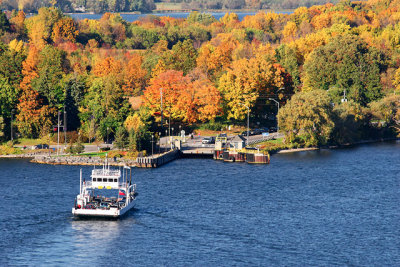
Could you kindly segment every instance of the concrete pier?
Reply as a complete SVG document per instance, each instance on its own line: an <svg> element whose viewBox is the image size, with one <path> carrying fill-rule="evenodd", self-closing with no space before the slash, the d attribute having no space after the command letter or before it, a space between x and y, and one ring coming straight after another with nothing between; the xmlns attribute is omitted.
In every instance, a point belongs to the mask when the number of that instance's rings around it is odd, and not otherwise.
<svg viewBox="0 0 400 267"><path fill-rule="evenodd" d="M159 155L155 155L150 157L138 157L136 160L136 166L142 168L156 168L161 166L180 157L180 151L176 149Z"/></svg>

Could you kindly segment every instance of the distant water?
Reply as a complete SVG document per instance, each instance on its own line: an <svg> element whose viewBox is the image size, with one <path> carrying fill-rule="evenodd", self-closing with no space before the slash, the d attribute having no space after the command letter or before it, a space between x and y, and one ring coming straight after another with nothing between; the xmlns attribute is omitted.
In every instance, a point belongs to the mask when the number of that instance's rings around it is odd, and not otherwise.
<svg viewBox="0 0 400 267"><path fill-rule="evenodd" d="M71 215L71 208L79 188L79 166L56 166L32 164L25 160L0 160L0 266L18 265L29 266L126 266L305 266L400 266L400 142L390 142L343 149L272 155L270 165L251 165L243 163L225 163L208 159L181 159L157 169L135 169L135 179L139 193L135 209L122 220L113 221L91 220L75 220ZM83 167L84 175L89 176L91 167Z"/></svg>
<svg viewBox="0 0 400 267"><path fill-rule="evenodd" d="M99 19L104 15L102 14L97 14L77 13L68 14L68 15L75 19L79 20L86 19ZM190 13L188 12L171 12L169 13L154 13L151 15L162 16L166 16L176 18L187 18ZM130 22L136 21L143 17L144 17L150 14L131 14L121 13L122 18L127 21ZM240 22L246 16L250 15L254 15L257 13L255 12L234 12L238 15ZM209 14L213 15L217 20L218 20L223 17L226 13L227 12L213 12ZM279 13L289 14L293 12L276 12Z"/></svg>

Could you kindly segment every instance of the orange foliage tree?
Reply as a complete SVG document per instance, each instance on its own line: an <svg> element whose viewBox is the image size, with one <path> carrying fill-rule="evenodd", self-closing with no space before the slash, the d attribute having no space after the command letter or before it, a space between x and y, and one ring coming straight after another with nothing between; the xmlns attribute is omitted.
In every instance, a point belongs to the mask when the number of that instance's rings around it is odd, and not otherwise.
<svg viewBox="0 0 400 267"><path fill-rule="evenodd" d="M146 83L147 70L146 72L146 70L142 68L143 61L143 57L136 53L134 53L125 68L124 72L124 84L123 89L126 95L136 95L143 90Z"/></svg>
<svg viewBox="0 0 400 267"><path fill-rule="evenodd" d="M39 54L37 49L31 45L30 48L29 53L26 59L23 63L22 73L24 76L20 84L20 86L22 93L17 106L18 112L17 117L16 115L18 131L25 137L36 137L40 134L43 134L50 129L52 123L50 118L54 115L54 110L49 109L48 105L43 105L38 92L33 89L31 83L34 78L38 77L37 66L39 59Z"/></svg>
<svg viewBox="0 0 400 267"><path fill-rule="evenodd" d="M143 98L145 106L149 107L152 113L161 112L161 93L163 100L163 111L165 116L175 120L180 120L189 123L193 123L200 120L201 121L212 119L220 112L220 97L219 93L209 80L203 78L199 80L192 80L189 76L185 77L182 72L178 71L169 70L152 79L150 85L144 92Z"/></svg>
<svg viewBox="0 0 400 267"><path fill-rule="evenodd" d="M110 75L114 76L118 76L121 74L122 68L121 62L117 60L112 57L108 57L102 60L101 60L96 64L94 66L93 70L93 74L98 77L104 77Z"/></svg>
<svg viewBox="0 0 400 267"><path fill-rule="evenodd" d="M65 17L57 21L53 27L52 38L55 43L57 43L61 41L67 41L74 42L76 41L76 37L79 33L76 27L75 23L73 19L69 17Z"/></svg>

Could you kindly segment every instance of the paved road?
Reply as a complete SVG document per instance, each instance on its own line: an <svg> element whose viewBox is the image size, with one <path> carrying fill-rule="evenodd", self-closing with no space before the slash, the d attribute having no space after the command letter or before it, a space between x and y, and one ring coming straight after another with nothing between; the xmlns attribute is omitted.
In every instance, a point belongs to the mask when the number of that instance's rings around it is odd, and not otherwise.
<svg viewBox="0 0 400 267"><path fill-rule="evenodd" d="M186 136L186 141L183 145L183 147L188 148L199 148L206 149L208 148L213 149L215 144L202 144L203 137L210 137L208 136L203 136L195 135L192 140L189 136ZM259 135L249 136L249 144L260 142L264 140L272 139L276 138L283 137L283 135L278 133L271 133L266 137ZM98 152L99 148L108 147L113 150L113 144L102 144L98 146L94 144L84 144L85 148L84 152L87 153L94 152ZM162 137L160 141L161 144L161 148L168 149L170 148L170 144L168 143L169 137ZM154 143L154 153L158 153L158 144ZM57 151L57 145L50 145L50 149ZM60 149L66 148L64 144L60 144ZM227 139L235 137L233 136L229 136Z"/></svg>
<svg viewBox="0 0 400 267"><path fill-rule="evenodd" d="M203 148L214 147L214 144L202 144L202 141L204 137L210 137L208 136L194 136L194 138L193 139L187 138L186 143L185 145L184 143L184 147L201 147ZM283 137L283 134L275 132L276 133L271 133L267 136L258 135L250 136L249 137L249 144L252 144L264 141L265 140L269 140ZM233 136L229 136L228 139L235 137Z"/></svg>

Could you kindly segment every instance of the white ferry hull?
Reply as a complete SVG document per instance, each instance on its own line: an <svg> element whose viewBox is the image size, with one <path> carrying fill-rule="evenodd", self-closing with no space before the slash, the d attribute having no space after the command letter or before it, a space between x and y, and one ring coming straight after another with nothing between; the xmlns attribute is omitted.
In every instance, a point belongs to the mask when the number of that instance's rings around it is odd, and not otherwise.
<svg viewBox="0 0 400 267"><path fill-rule="evenodd" d="M105 210L99 209L78 209L72 208L72 214L77 217L82 217L91 218L89 217L98 218L102 218L100 217L107 218L117 218L121 217L134 207L134 200L127 205L127 206L122 209L111 208L107 210L106 208Z"/></svg>

